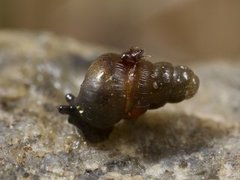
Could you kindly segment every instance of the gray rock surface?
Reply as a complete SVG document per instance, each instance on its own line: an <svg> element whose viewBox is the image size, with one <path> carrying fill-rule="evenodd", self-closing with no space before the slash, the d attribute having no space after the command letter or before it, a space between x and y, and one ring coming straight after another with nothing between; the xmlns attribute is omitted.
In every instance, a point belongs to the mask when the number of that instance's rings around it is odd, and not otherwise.
<svg viewBox="0 0 240 180"><path fill-rule="evenodd" d="M56 106L65 102L63 94L70 92L77 94L85 71L93 58L110 50L85 44L81 44L70 38L60 37L47 33L37 33L0 31L0 179L133 179L240 179L240 69L240 65L236 63L221 62L190 64L199 76L201 81L199 93L192 99L179 104L169 105L157 110L149 111L135 122L122 122L117 125L110 137L106 142L95 144L89 144L80 136L75 128L67 122L67 116L60 115L56 110Z"/></svg>

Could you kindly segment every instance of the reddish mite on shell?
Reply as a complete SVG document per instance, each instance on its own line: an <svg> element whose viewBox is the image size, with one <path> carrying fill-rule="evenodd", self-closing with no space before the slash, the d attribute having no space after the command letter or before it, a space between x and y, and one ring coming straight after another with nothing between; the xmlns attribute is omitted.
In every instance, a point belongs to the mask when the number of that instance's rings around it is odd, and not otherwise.
<svg viewBox="0 0 240 180"><path fill-rule="evenodd" d="M149 109L155 109L163 106L167 103L176 103L192 97L197 92L199 85L199 79L187 66L173 66L172 64L165 62L152 63L146 60L143 55L144 51L139 48L131 48L131 49L121 54L109 53L99 56L90 66L81 87L77 98L68 93L65 97L69 105L60 105L58 109L60 113L69 115L69 122L78 127L89 141L98 142L106 139L114 126L117 123L122 119L136 119Z"/></svg>

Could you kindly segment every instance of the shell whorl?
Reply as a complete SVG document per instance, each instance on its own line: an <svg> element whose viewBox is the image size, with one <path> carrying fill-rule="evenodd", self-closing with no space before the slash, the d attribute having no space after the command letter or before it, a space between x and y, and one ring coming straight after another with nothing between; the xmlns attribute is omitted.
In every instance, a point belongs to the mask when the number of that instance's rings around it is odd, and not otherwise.
<svg viewBox="0 0 240 180"><path fill-rule="evenodd" d="M174 66L170 63L164 62L154 63L153 78L153 85L152 83L153 89L152 108L156 108L161 106L168 102L170 103L174 103L179 102L185 99L188 99L195 95L198 89L199 85L199 78L194 74L192 70L185 66Z"/></svg>

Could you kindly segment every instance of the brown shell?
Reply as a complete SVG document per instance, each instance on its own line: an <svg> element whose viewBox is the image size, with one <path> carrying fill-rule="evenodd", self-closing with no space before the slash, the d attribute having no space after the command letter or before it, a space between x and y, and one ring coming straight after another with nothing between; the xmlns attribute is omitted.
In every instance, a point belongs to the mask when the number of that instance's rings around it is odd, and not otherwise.
<svg viewBox="0 0 240 180"><path fill-rule="evenodd" d="M162 106L168 102L179 102L185 99L193 96L198 88L198 78L190 69L184 66L173 66L169 63L163 62L153 64L142 57L138 57L138 59L123 59L121 55L109 53L101 56L91 65L82 84L76 103L80 106L83 112L82 115L85 121L92 125L100 128L103 127L110 127L122 119L129 119L136 118L149 109L157 108Z"/></svg>
<svg viewBox="0 0 240 180"><path fill-rule="evenodd" d="M159 108L168 102L173 103L179 102L185 99L191 98L197 91L199 86L199 79L187 66L174 66L171 64L166 62L152 63L146 60L141 49L137 48L131 48L130 50L122 54L115 54L111 53L105 54L97 58L95 62L90 67L81 86L79 94L75 100L73 95L67 95L66 98L70 106L60 106L59 111L73 116L74 115L78 114L79 121L82 121L90 126L101 129L111 128L122 119L135 119L145 112L149 109Z"/></svg>

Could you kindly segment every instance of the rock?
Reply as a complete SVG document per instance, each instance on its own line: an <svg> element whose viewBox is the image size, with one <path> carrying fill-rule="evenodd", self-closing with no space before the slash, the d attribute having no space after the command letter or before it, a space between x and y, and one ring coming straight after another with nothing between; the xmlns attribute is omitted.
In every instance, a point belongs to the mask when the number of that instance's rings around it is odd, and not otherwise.
<svg viewBox="0 0 240 180"><path fill-rule="evenodd" d="M38 33L7 31L0 31L0 163L0 179L20 179L24 178L35 179L46 178L57 179L61 178L74 179L152 179L156 178L167 179L238 179L240 175L240 78L239 64L223 62L189 64L199 75L201 82L199 93L192 99L179 104L167 105L163 108L148 112L136 121L132 122L121 122L116 127L108 140L102 143L90 144L85 141L73 126L67 122L67 117L60 115L57 111L56 106L64 102L64 94L70 92L77 94L85 72L92 59L102 53L113 50L80 43L71 38L59 37L49 33Z"/></svg>

